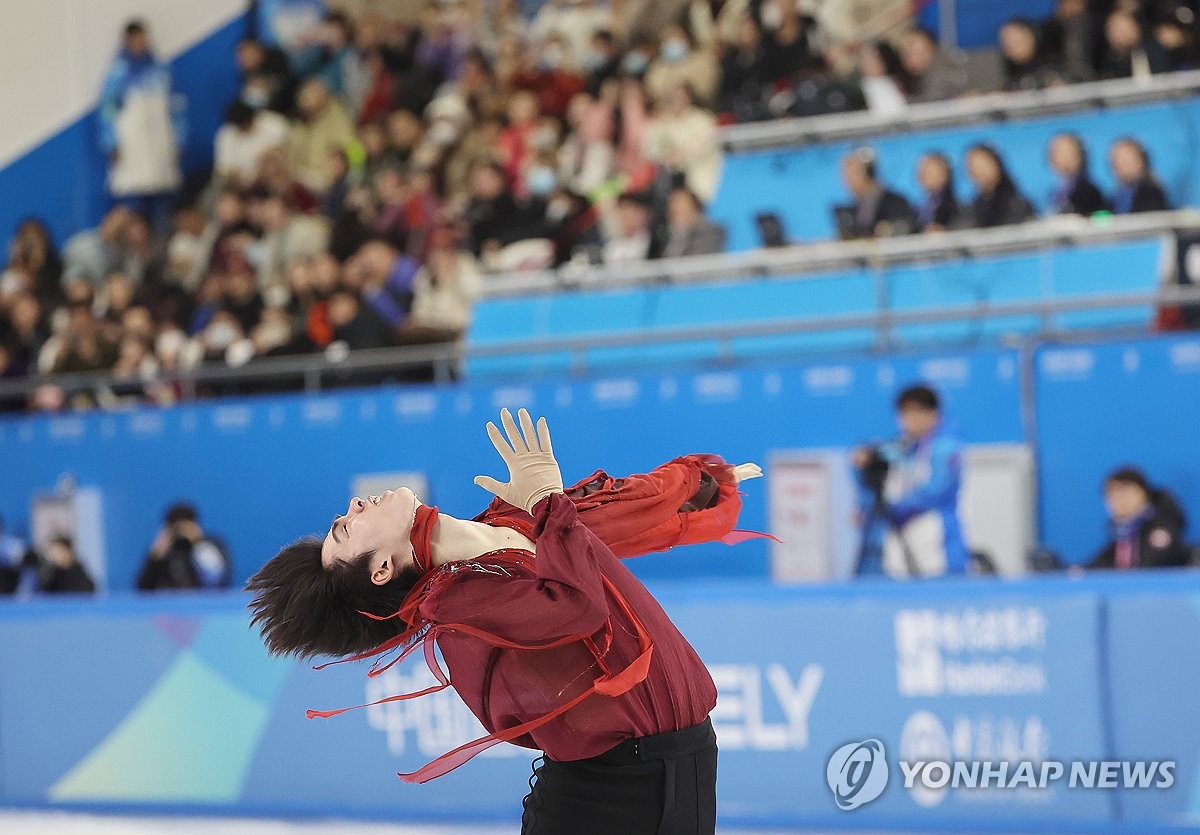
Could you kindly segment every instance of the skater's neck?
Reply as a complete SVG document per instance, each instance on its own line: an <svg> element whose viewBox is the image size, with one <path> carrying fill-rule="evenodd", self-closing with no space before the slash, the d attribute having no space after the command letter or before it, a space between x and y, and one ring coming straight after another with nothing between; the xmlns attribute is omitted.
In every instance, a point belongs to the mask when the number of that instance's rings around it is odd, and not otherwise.
<svg viewBox="0 0 1200 835"><path fill-rule="evenodd" d="M504 548L517 548L534 551L535 543L512 529L473 521L459 519L440 513L433 529L430 544L430 550L434 567L453 562L472 559L487 553Z"/></svg>

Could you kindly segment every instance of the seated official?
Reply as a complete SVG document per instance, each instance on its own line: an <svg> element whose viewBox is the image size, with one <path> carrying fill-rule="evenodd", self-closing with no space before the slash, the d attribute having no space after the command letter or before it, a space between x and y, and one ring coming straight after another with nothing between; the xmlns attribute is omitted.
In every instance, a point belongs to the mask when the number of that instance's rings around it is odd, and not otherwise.
<svg viewBox="0 0 1200 835"><path fill-rule="evenodd" d="M835 207L834 211L839 235L842 239L866 238L908 234L914 231L917 225L916 213L910 203L900 194L887 188L878 177L875 154L870 148L860 148L846 156L841 164L843 181L852 198L851 204Z"/></svg>
<svg viewBox="0 0 1200 835"><path fill-rule="evenodd" d="M977 189L966 215L966 226L973 228L988 228L1025 222L1034 218L1035 213L1031 203L1019 190L1011 177L999 152L992 146L983 143L972 146L966 153L966 166L969 178Z"/></svg>
<svg viewBox="0 0 1200 835"><path fill-rule="evenodd" d="M1058 184L1051 197L1052 211L1059 214L1077 214L1086 216L1109 209L1107 202L1091 177L1087 152L1081 138L1073 133L1060 133L1052 138L1048 147L1047 156L1050 167L1056 174Z"/></svg>
<svg viewBox="0 0 1200 835"><path fill-rule="evenodd" d="M1184 538L1186 517L1173 496L1165 490L1152 487L1142 472L1132 467L1121 467L1108 476L1104 485L1104 500L1111 522L1111 539L1089 564L1089 568L1125 570L1171 566L1183 566L1189 564L1191 552Z"/></svg>
<svg viewBox="0 0 1200 835"><path fill-rule="evenodd" d="M1167 210L1171 208L1165 191L1152 171L1149 154L1141 143L1131 138L1123 138L1113 142L1109 152L1109 162L1117 187L1111 199L1114 213L1125 214Z"/></svg>

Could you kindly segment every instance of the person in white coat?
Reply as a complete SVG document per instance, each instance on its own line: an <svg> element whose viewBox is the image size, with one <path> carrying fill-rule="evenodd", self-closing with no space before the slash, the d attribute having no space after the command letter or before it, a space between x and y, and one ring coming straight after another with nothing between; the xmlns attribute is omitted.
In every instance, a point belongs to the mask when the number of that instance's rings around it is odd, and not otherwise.
<svg viewBox="0 0 1200 835"><path fill-rule="evenodd" d="M147 217L158 231L165 230L169 224L171 199L181 184L180 151L186 135L186 124L183 97L173 92L170 70L152 54L145 24L132 20L125 28L122 47L109 69L101 92L99 110L101 149L109 161L108 188L114 199Z"/></svg>

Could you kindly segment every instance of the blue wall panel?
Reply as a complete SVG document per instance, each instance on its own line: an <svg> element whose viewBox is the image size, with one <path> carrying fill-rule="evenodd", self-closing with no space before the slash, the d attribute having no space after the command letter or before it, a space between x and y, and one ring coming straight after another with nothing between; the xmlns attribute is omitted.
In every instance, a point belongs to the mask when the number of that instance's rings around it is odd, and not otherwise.
<svg viewBox="0 0 1200 835"><path fill-rule="evenodd" d="M1163 825L1194 822L1200 806L1195 788L1200 741L1191 708L1200 673L1188 652L1200 638L1200 575L1164 574L1137 577L1047 578L1020 581L956 580L776 588L757 582L651 586L711 671L719 693L713 720L721 750L717 812L725 825L948 831L1009 830L1155 832ZM361 663L314 671L306 665L269 658L247 624L244 596L0 602L0 805L103 806L239 813L377 816L385 818L517 821L534 752L503 745L425 786L404 785L395 778L481 731L453 691L319 720L305 720L305 709L343 707L422 687L431 680L418 659L369 680ZM936 758L976 761L1175 760L1173 788L1123 792L1071 789L922 792L905 790L899 762ZM850 813L838 812L825 781L825 761L842 744L872 738L884 742L891 779L881 798Z"/></svg>
<svg viewBox="0 0 1200 835"><path fill-rule="evenodd" d="M732 461L765 461L770 449L854 444L894 433L891 400L897 388L917 379L930 379L946 392L949 415L971 442L1010 442L1022 439L1016 353L1003 350L981 350L970 353L762 365L729 370L600 376L557 382L427 387L244 399L106 414L16 418L0 421L0 455L12 476L0 482L0 512L19 530L34 492L51 490L64 472L103 490L111 589L129 589L169 502L185 496L198 503L204 525L229 540L239 578L247 577L282 545L303 534L323 530L331 516L345 508L356 474L416 470L428 474L432 501L454 515L474 515L489 499L471 480L479 473L504 474L482 426L503 406L525 405L549 418L566 479L579 479L601 466L613 473L643 471L682 453L713 451ZM765 575L767 548L752 542L734 552L721 544L693 549L687 555L655 555L636 561L641 576ZM761 530L766 524L764 491L760 482L748 486L743 525Z"/></svg>
<svg viewBox="0 0 1200 835"><path fill-rule="evenodd" d="M0 422L0 453L11 476L0 482L0 511L17 531L24 529L33 493L52 489L64 472L103 490L111 588L130 588L166 505L183 496L198 502L206 525L229 540L242 579L291 538L317 530L344 505L357 474L410 470L428 473L432 501L454 514L474 514L488 499L471 481L475 474L500 470L481 427L503 405L527 405L550 418L567 479L581 478L599 465L614 473L645 470L680 453L714 450L732 460L765 460L772 449L850 445L891 436L893 392L910 381L929 379L946 395L948 419L967 442L1031 442L1038 456L1041 538L1073 563L1087 559L1106 537L1100 483L1106 472L1126 462L1143 467L1154 481L1175 490L1194 519L1200 512L1200 480L1193 428L1200 424L1200 341L1184 336L1041 349L1034 362L1033 401L1022 404L1021 356L1010 349L974 349L880 359L839 359L750 363L736 367L593 375L575 379L281 396L109 414L12 418ZM694 549L684 559L667 553L637 561L641 576L765 575L768 548L753 542L736 553L720 545ZM743 523L760 530L767 524L763 490L751 484ZM1025 436L1022 409L1036 415L1036 436Z"/></svg>
<svg viewBox="0 0 1200 835"><path fill-rule="evenodd" d="M1200 459L1195 430L1200 424L1200 338L1184 336L1098 345L1046 347L1037 351L1035 380L1042 539L1073 563L1088 560L1106 540L1101 488L1106 473L1126 463L1144 468L1151 481L1168 487L1178 495L1194 521L1200 516ZM1189 533L1194 539L1197 531L1194 524Z"/></svg>

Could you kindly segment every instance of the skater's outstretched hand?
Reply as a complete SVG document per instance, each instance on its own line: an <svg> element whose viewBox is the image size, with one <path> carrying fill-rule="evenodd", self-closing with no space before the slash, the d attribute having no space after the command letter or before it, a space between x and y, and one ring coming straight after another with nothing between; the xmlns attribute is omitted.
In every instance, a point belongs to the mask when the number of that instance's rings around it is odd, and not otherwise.
<svg viewBox="0 0 1200 835"><path fill-rule="evenodd" d="M740 465L736 465L733 469L733 474L735 481L739 483L742 481L754 478L762 477L763 473L760 467L751 461Z"/></svg>
<svg viewBox="0 0 1200 835"><path fill-rule="evenodd" d="M536 428L527 410L523 408L518 411L520 429L508 409L502 409L500 416L508 440L490 420L486 426L489 437L509 470L509 483L502 483L483 475L475 477L474 483L493 493L505 501L529 512L538 501L553 493L563 491L563 484L559 466L554 458L549 431L544 417L538 419Z"/></svg>

